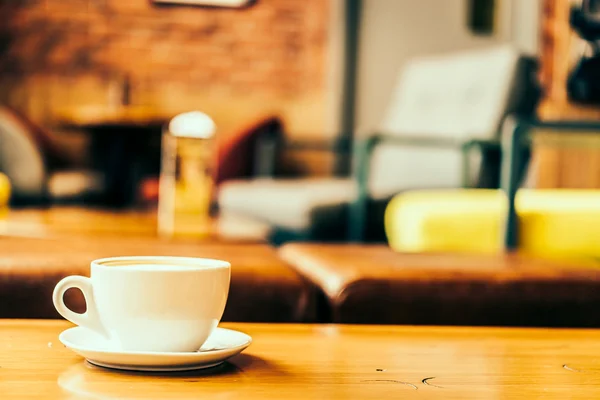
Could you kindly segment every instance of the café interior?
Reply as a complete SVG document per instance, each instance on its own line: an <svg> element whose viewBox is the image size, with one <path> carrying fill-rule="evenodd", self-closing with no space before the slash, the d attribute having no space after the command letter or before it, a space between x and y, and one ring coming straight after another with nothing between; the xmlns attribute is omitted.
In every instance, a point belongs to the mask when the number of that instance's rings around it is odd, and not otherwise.
<svg viewBox="0 0 600 400"><path fill-rule="evenodd" d="M440 398L598 398L600 391L600 217L600 87L600 0L0 0L0 399L42 398L151 399L224 398L356 399L413 396ZM161 260L222 260L231 265L225 307L215 318L209 339L222 344L201 351L130 353L114 344L113 338L134 320L158 319L156 308L172 316L138 333L138 347L147 342L160 338L161 329L181 317L191 298L171 284L173 273L144 287L149 271L114 278L105 297L97 261L115 257ZM107 313L109 297L116 313L127 315L97 343L79 331L98 313L104 327L117 322ZM208 309L214 289L206 279L196 309ZM76 275L90 283L59 290L66 277Z"/></svg>

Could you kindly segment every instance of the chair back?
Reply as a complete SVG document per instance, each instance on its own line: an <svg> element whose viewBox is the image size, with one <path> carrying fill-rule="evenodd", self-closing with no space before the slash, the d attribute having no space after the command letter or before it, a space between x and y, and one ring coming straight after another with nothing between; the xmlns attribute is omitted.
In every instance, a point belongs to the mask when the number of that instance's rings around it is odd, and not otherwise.
<svg viewBox="0 0 600 400"><path fill-rule="evenodd" d="M523 62L524 58L509 44L492 47L413 59L402 71L378 133L409 138L418 138L441 142L496 138L503 118L519 107L525 93L526 66ZM376 148L372 158L369 182L371 195L375 197L386 197L407 189L440 188L460 187L464 176L461 146L401 145L385 142ZM467 172L470 185L476 181L481 167L481 157L472 154L471 164L473 168Z"/></svg>
<svg viewBox="0 0 600 400"><path fill-rule="evenodd" d="M22 123L21 119L9 109L0 106L0 172L4 173L10 179L15 197L32 198L39 198L45 194L46 172L43 156L28 126Z"/></svg>

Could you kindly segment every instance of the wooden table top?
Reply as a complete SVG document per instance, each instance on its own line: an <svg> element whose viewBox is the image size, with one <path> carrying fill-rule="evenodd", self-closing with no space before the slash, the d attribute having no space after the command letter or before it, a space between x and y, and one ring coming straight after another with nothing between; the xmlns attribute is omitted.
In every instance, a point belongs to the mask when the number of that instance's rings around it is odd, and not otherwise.
<svg viewBox="0 0 600 400"><path fill-rule="evenodd" d="M74 106L57 111L57 122L61 125L69 127L84 128L90 128L106 126L158 126L163 124L175 115L149 106L118 106L112 107L106 106L85 105L81 106Z"/></svg>
<svg viewBox="0 0 600 400"><path fill-rule="evenodd" d="M124 211L79 207L60 206L43 209L28 209L10 210L6 216L0 214L0 236L30 237L37 238L56 238L77 236L82 237L140 237L144 238L158 237L157 211L153 209L145 210L122 210ZM222 235L219 231L217 220L212 219L204 230L209 233L201 239L210 241L255 242L258 239L247 239L243 237ZM194 235L192 231L196 227L188 226L181 226L182 233L175 233L174 238L178 240L188 239L193 240L204 235Z"/></svg>
<svg viewBox="0 0 600 400"><path fill-rule="evenodd" d="M0 234L6 235L40 237L46 237L69 234L103 236L110 235L152 237L157 236L157 215L155 211L120 211L75 207L53 207L45 209L30 209L10 210L8 214L4 220L0 219Z"/></svg>
<svg viewBox="0 0 600 400"><path fill-rule="evenodd" d="M33 321L0 320L0 394L7 399L80 399L238 399L364 399L405 398L498 399L502 398L593 399L600 397L600 331L468 328L399 327L312 325L223 324L228 327L243 331L253 336L253 344L244 352L212 371L163 374L124 373L91 366L63 346L57 339L58 334L71 325L61 321Z"/></svg>

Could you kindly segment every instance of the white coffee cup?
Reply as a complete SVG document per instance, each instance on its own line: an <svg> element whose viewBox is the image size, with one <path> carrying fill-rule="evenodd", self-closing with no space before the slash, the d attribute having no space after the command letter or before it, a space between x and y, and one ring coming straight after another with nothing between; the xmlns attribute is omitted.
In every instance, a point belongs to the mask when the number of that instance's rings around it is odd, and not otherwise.
<svg viewBox="0 0 600 400"><path fill-rule="evenodd" d="M123 351L164 352L182 352L197 351L207 339L219 323L225 308L229 290L231 266L228 262L210 259L179 257L136 257L101 258L91 262L91 277L75 276L66 277L56 285L53 295L54 306L63 317L79 326L87 328L105 337L114 348ZM66 306L63 299L65 292L71 288L79 288L85 297L87 308L85 313L75 313Z"/></svg>

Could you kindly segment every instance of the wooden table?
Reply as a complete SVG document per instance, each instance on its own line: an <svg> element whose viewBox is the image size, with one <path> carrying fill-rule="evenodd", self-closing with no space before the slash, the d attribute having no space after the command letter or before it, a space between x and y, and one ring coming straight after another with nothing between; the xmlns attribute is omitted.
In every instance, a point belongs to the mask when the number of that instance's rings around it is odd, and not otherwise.
<svg viewBox="0 0 600 400"><path fill-rule="evenodd" d="M80 130L90 133L91 139L91 162L93 167L103 172L105 176L106 195L105 202L117 207L130 206L135 200L138 185L143 178L149 176L153 177L158 176L160 169L160 136L163 125L174 115L164 112L153 107L125 105L111 106L81 106L73 107L62 110L57 113L57 122L61 127Z"/></svg>
<svg viewBox="0 0 600 400"><path fill-rule="evenodd" d="M124 373L91 366L63 346L57 339L58 333L70 326L64 321L0 321L0 396L4 399L177 399L381 399L385 398L432 399L502 399L506 398L593 399L600 397L600 330L534 330L475 328L396 327L313 325L223 324L250 334L254 341L248 349L222 366L210 371L167 374Z"/></svg>
<svg viewBox="0 0 600 400"><path fill-rule="evenodd" d="M43 209L32 209L10 210L5 219L0 219L0 235L47 238L73 235L80 236L100 236L153 237L157 236L157 215L155 211L122 211L75 207L54 207Z"/></svg>
<svg viewBox="0 0 600 400"><path fill-rule="evenodd" d="M158 236L157 223L157 211L153 209L149 210L109 210L97 208L71 207L52 207L44 209L32 209L10 210L6 216L0 213L0 236L30 237L39 238L96 237L135 237L146 238ZM202 241L254 242L261 241L254 238L250 239L244 235L244 221L239 221L239 235L229 227L229 235L222 235L219 230L217 221L214 219L209 222L208 235L201 237ZM182 240L197 240L192 233L176 233L173 239ZM182 230L190 232L193 230L191 226L183 226Z"/></svg>
<svg viewBox="0 0 600 400"><path fill-rule="evenodd" d="M81 106L73 106L58 110L56 114L56 122L63 127L82 128L94 128L106 126L138 126L142 127L153 126L160 126L170 119L175 113L166 112L157 108L149 106L119 105L115 106L91 105L83 105Z"/></svg>

